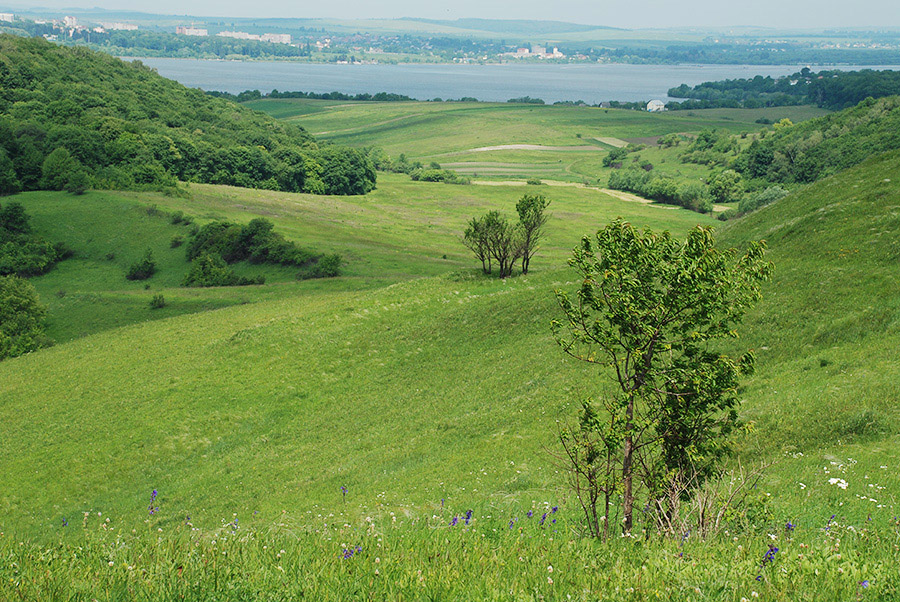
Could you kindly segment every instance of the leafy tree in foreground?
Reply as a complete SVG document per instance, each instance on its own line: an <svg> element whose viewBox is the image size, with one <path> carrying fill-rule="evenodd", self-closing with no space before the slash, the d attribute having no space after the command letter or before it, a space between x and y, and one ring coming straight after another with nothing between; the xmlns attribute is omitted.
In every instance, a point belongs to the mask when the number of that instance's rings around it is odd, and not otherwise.
<svg viewBox="0 0 900 602"><path fill-rule="evenodd" d="M10 357L15 357L38 349L44 345L44 322L46 315L46 308L40 303L34 287L24 279L12 276L0 276L0 360Z"/></svg>
<svg viewBox="0 0 900 602"><path fill-rule="evenodd" d="M736 360L711 348L716 340L737 336L734 328L748 308L760 298L759 284L769 276L771 265L763 260L764 242L754 243L740 256L733 250L716 249L710 228L696 227L683 242L664 232L641 231L618 219L591 238L585 237L569 261L582 285L572 294L557 290L557 298L566 318L553 321L553 331L566 354L604 367L613 378L612 392L603 398L601 412L587 401L579 430L562 438L574 477L594 474L592 464L614 459L621 478L610 484L611 471L602 472L587 500L578 492L594 534L599 537L596 502L598 489L622 494L623 531L632 531L636 478L642 478L649 496L660 490L660 478L697 481L727 448L727 435L736 422L737 378L751 369L753 357L749 352ZM603 521L609 522L609 495Z"/></svg>

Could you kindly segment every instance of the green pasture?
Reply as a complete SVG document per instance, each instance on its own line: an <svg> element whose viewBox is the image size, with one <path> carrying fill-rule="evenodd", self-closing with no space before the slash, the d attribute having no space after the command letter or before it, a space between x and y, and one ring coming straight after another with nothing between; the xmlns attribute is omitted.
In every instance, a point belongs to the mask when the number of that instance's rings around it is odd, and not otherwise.
<svg viewBox="0 0 900 602"><path fill-rule="evenodd" d="M549 334L548 321L559 314L551 291L578 286L563 260L577 235L593 232L607 219L562 210L577 204L554 197L554 227L532 275L501 281L482 277L463 253L438 276L409 279L378 289L291 290L278 298L108 330L0 364L0 449L8 468L0 475L0 530L48 535L62 519L96 511L128 525L143 513L150 489L163 490L168 528L189 514L198 528L213 529L237 512L242 521L276 521L284 510L304 524L303 512L341 512L356 521L370 512L431 516L441 497L461 506L501 506L519 514L535 500L561 504L572 514L578 511L551 456L557 420L571 419L581 398L603 392L604 382L590 367L565 359ZM719 237L726 246L761 237L768 240L776 277L763 288L764 301L742 327L734 349L755 348L758 373L747 381L741 415L749 430L738 438L741 462L776 461L764 478L769 510L761 528L788 520L816 526L833 514L862 529L868 519L890 522L898 488L897 348L900 307L892 287L898 276L895 183L889 181L900 163L897 154L875 160L808 188L725 229ZM634 204L642 212L629 219L682 233L690 222L671 221L678 211ZM208 217L222 210L222 191L209 186L209 196L195 192L196 214ZM348 230L366 230L362 221L331 229L335 245ZM424 245L432 234L420 223L420 235L403 235ZM289 220L272 209L278 196L267 207L280 229ZM343 484L353 492L344 506L338 490ZM833 476L847 480L847 490L828 483ZM192 201L171 197L172 206Z"/></svg>
<svg viewBox="0 0 900 602"><path fill-rule="evenodd" d="M185 197L149 193L93 191L78 197L64 193L34 192L12 197L24 204L38 232L50 240L66 242L76 253L49 273L31 280L50 309L49 335L59 342L127 324L267 299L313 294L320 291L372 289L396 282L474 266L460 239L468 219L495 208L513 216L515 203L527 190L514 186L460 186L410 181L406 175L380 174L378 190L360 197L331 197L193 184ZM345 258L344 275L337 279L297 282L295 268L238 264L235 270L246 276L265 275L268 284L261 286L189 289L179 286L189 268L184 247L172 248L172 238L189 239L188 226L170 224L170 214L179 210L192 217L199 223L224 219L245 223L260 216L270 220L289 238L318 251L339 253ZM538 191L552 200L547 238L536 261L538 270L561 264L582 233L582 223L601 225L619 215L656 226L683 230L697 223L713 223L709 217L667 206L625 202L590 189L542 186ZM150 280L133 282L125 279L127 268L151 249L159 270ZM162 309L150 309L149 299L162 292L168 305Z"/></svg>
<svg viewBox="0 0 900 602"><path fill-rule="evenodd" d="M325 109L312 112L311 107L321 108L321 101L301 99L264 99L247 103L251 107L298 123L320 138L355 146L379 146L394 158L403 152L410 158L442 161L447 153L455 153L488 146L523 144L554 146L595 146L600 150L609 150L607 146L595 141L596 137L612 137L626 140L660 136L668 133L695 132L708 128L721 128L732 132L757 131L764 126L754 122L764 117L773 121L786 117L798 122L827 113L823 110L811 107L782 107L762 109L716 109L652 114L640 111L587 107L526 105L505 103L452 103L418 102L388 103L356 102L324 105Z"/></svg>

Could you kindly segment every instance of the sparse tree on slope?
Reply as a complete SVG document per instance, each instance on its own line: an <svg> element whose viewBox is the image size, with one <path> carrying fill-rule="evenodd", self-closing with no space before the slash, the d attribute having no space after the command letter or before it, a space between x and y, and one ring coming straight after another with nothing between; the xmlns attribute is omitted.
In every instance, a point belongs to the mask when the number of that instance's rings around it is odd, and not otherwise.
<svg viewBox="0 0 900 602"><path fill-rule="evenodd" d="M544 212L550 202L542 195L531 195L525 194L518 202L516 206L523 237L522 244L522 273L527 274L529 269L530 261L537 249L540 239L544 234L543 229L550 216Z"/></svg>

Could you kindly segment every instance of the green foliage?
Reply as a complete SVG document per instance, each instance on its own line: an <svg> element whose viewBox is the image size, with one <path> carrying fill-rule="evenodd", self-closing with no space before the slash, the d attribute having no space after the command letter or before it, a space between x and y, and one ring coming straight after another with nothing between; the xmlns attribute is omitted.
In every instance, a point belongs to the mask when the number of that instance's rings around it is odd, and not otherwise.
<svg viewBox="0 0 900 602"><path fill-rule="evenodd" d="M310 135L297 125L285 124L221 98L215 98L163 78L138 62L127 63L107 55L80 48L63 48L42 40L0 35L0 69L5 83L0 89L0 146L11 159L21 186L27 190L38 189L82 191L90 184L105 188L172 189L181 180L328 194L365 194L375 186L375 169L360 150L329 146L319 147ZM9 179L0 159L0 179Z"/></svg>
<svg viewBox="0 0 900 602"><path fill-rule="evenodd" d="M726 165L738 150L738 146L734 137L728 131L713 129L703 129L696 137L682 156L682 161L688 163L695 163L705 165Z"/></svg>
<svg viewBox="0 0 900 602"><path fill-rule="evenodd" d="M854 105L868 97L876 98L900 94L900 74L894 70L875 71L868 69L857 71L825 70L816 73L806 68L792 75L777 78L758 76L751 79L739 79L700 83L692 88L684 84L669 90L668 95L674 98L686 98L691 100L667 105L671 110L698 109L718 107L750 108L812 104L835 110L840 110Z"/></svg>
<svg viewBox="0 0 900 602"><path fill-rule="evenodd" d="M152 309L160 309L165 308L166 304L164 296L162 293L159 293L154 295L151 299L148 306Z"/></svg>
<svg viewBox="0 0 900 602"><path fill-rule="evenodd" d="M66 188L71 178L78 172L82 170L82 166L71 154L65 147L59 147L50 153L43 162L41 171L42 173L41 184L42 188L53 190L62 190Z"/></svg>
<svg viewBox="0 0 900 602"><path fill-rule="evenodd" d="M265 279L261 277L253 278L246 278L239 276L228 265L222 257L214 253L204 252L192 261L190 270L182 282L182 286L191 287L240 286L264 284Z"/></svg>
<svg viewBox="0 0 900 602"><path fill-rule="evenodd" d="M532 177L527 179L526 182L527 185L535 185L535 186L544 184L543 183L543 181L539 178Z"/></svg>
<svg viewBox="0 0 900 602"><path fill-rule="evenodd" d="M0 275L14 274L25 277L39 275L47 272L59 261L71 256L71 251L61 243L54 244L34 234L24 207L19 202L10 202L0 208Z"/></svg>
<svg viewBox="0 0 900 602"><path fill-rule="evenodd" d="M519 224L522 234L521 266L523 274L527 274L529 269L530 261L536 252L541 239L544 234L544 228L550 216L545 211L550 202L542 195L532 195L526 194L516 203L516 210L519 217Z"/></svg>
<svg viewBox="0 0 900 602"><path fill-rule="evenodd" d="M320 259L321 255L303 248L292 242L285 240L283 236L273 230L275 224L263 218L256 218L243 226L229 222L212 222L201 227L192 236L186 248L187 260L193 260L204 254L211 254L221 257L228 264L246 260L255 263L264 263L294 266L304 266L314 263Z"/></svg>
<svg viewBox="0 0 900 602"><path fill-rule="evenodd" d="M712 203L708 189L700 182L681 181L666 175L655 174L642 169L632 168L614 171L609 176L608 187L615 190L622 190L632 192L646 198L667 204L677 205L693 211L708 213L712 211Z"/></svg>
<svg viewBox="0 0 900 602"><path fill-rule="evenodd" d="M744 187L743 181L740 175L733 170L729 169L721 172L712 177L709 183L709 192L714 201L724 203L740 200L743 193Z"/></svg>
<svg viewBox="0 0 900 602"><path fill-rule="evenodd" d="M515 263L522 256L524 245L524 234L521 228L511 223L497 211L491 211L481 217L471 219L464 233L463 242L476 256L482 263L483 273L491 274L495 263L498 268L498 274L500 278L506 278L512 275Z"/></svg>
<svg viewBox="0 0 900 602"><path fill-rule="evenodd" d="M25 280L14 275L0 276L0 360L21 355L36 350L45 345L44 328L46 309L40 302L33 286Z"/></svg>
<svg viewBox="0 0 900 602"><path fill-rule="evenodd" d="M442 182L450 184L469 184L472 182L469 178L461 176L456 172L448 169L432 168L418 168L410 170L409 174L413 181Z"/></svg>
<svg viewBox="0 0 900 602"><path fill-rule="evenodd" d="M304 280L311 279L336 277L341 275L341 267L344 262L340 254L325 254L320 256L315 262L302 267L298 275L298 279Z"/></svg>
<svg viewBox="0 0 900 602"><path fill-rule="evenodd" d="M820 118L790 126L777 124L773 134L754 142L737 156L734 167L746 177L774 183L809 183L836 173L881 152L900 148L900 138L895 134L900 128L900 97L894 96L877 100L867 99L852 108Z"/></svg>
<svg viewBox="0 0 900 602"><path fill-rule="evenodd" d="M126 279L131 280L144 280L148 279L156 273L156 264L151 250L147 249L143 257L138 261L132 264L128 269L126 273Z"/></svg>
<svg viewBox="0 0 900 602"><path fill-rule="evenodd" d="M16 173L15 168L6 151L0 146L0 196L15 194L21 190L21 184Z"/></svg>
<svg viewBox="0 0 900 602"><path fill-rule="evenodd" d="M600 400L602 412L592 412L580 422L582 430L601 431L602 455L619 458L622 469L624 531L631 531L635 498L634 477L645 486L650 506L671 508L671 494L688 485L699 486L728 447L728 437L736 422L738 374L748 373L754 360L750 353L735 360L709 346L718 340L735 336L734 327L760 296L759 284L768 277L771 266L763 261L764 244L751 244L744 255L716 249L710 228L697 227L682 242L665 232L642 231L619 219L598 232L594 241L585 236L570 262L582 286L573 294L558 289L557 298L565 317L552 323L554 331L566 354L611 370L615 388ZM576 455L570 470L577 475L592 458Z"/></svg>

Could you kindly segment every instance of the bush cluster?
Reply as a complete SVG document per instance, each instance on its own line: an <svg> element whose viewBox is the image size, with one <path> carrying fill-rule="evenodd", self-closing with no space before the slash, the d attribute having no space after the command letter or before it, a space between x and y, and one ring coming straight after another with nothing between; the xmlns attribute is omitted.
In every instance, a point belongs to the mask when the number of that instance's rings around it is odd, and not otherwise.
<svg viewBox="0 0 900 602"><path fill-rule="evenodd" d="M217 257L227 264L243 261L291 266L302 268L297 277L306 278L330 277L339 275L342 258L337 255L327 255L303 248L293 242L286 240L281 234L274 232L274 224L263 218L257 218L245 225L222 221L209 223L197 229L186 246L186 257L190 262L205 256ZM217 274L216 278L226 278Z"/></svg>
<svg viewBox="0 0 900 602"><path fill-rule="evenodd" d="M610 189L632 192L646 198L667 204L675 205L703 213L708 213L712 211L712 201L709 191L702 183L680 181L665 175L660 175L638 168L615 171L610 174L608 185Z"/></svg>
<svg viewBox="0 0 900 602"><path fill-rule="evenodd" d="M254 278L247 278L237 275L219 254L205 252L193 260L190 270L183 280L182 285L189 287L241 286L247 285L264 284L265 278L261 276Z"/></svg>
<svg viewBox="0 0 900 602"><path fill-rule="evenodd" d="M56 263L71 256L73 252L63 243L52 243L33 233L29 218L23 206L17 202L10 202L0 208L0 276L13 274L24 277L35 276L45 273L54 267Z"/></svg>

